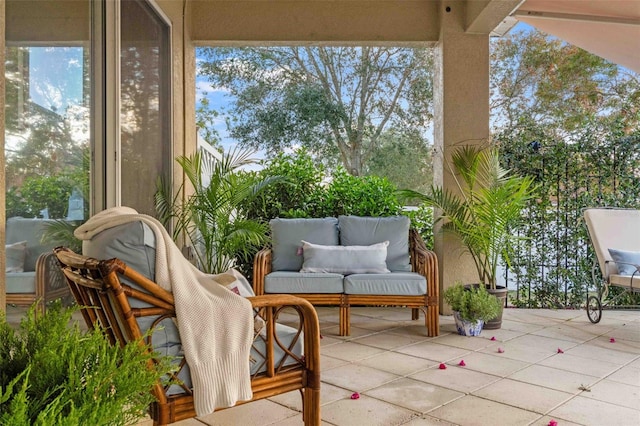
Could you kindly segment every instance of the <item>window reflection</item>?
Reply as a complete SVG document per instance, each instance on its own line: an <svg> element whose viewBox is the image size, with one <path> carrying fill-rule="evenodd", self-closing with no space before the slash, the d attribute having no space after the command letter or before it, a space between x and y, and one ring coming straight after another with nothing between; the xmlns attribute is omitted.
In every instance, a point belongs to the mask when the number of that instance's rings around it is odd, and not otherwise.
<svg viewBox="0 0 640 426"><path fill-rule="evenodd" d="M158 177L169 172L171 163L169 99L168 98L169 77L168 38L168 27L156 13L143 1L123 1L121 5L121 108L120 112L122 160L122 181L121 196L122 204L135 208L141 213L155 215L153 196Z"/></svg>

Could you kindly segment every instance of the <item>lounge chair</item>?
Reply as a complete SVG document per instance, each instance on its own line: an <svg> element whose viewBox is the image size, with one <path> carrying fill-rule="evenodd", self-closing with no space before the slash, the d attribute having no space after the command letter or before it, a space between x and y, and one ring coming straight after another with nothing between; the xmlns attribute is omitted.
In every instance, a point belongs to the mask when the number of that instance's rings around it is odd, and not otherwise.
<svg viewBox="0 0 640 426"><path fill-rule="evenodd" d="M640 210L615 208L589 208L584 210L584 216L588 231L597 259L597 266L594 264L593 278L597 291L597 295L587 295L587 315L592 323L598 323L601 318L603 309L614 304L619 299L630 292L640 292ZM609 286L621 287L626 290L613 297L609 298ZM634 305L628 306L617 305L616 308L640 308ZM598 269L601 274L601 279L598 273Z"/></svg>
<svg viewBox="0 0 640 426"><path fill-rule="evenodd" d="M114 344L125 344L131 341L139 341L148 329L153 331L147 336L147 341L157 353L174 357L177 371L171 374L173 379L167 386L158 381L151 391L157 400L150 405L149 413L155 425L164 425L196 416L188 365L185 361L175 324L175 309L173 295L119 259L100 260L76 254L66 248L60 247L53 250L88 326L101 328ZM251 352L251 384L253 392L252 401L295 390L301 391L303 409L302 420L306 426L316 426L320 424L320 402L319 337L318 320L314 308L305 300L287 295L271 295L265 296L249 297L256 314L266 323L254 340ZM276 322L283 310L287 308L288 326Z"/></svg>

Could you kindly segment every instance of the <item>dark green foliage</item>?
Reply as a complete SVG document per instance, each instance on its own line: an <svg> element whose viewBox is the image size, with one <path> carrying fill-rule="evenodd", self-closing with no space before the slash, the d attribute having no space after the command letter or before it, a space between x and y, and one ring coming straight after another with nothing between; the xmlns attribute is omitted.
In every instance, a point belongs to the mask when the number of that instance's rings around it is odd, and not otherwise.
<svg viewBox="0 0 640 426"><path fill-rule="evenodd" d="M40 217L40 211L48 207L49 216L55 218L62 218L66 217L68 206L68 200L71 194L75 184L64 176L33 176L25 179L23 185L19 188L15 187L11 188L7 191L6 207L7 211L7 217L19 216L26 217Z"/></svg>
<svg viewBox="0 0 640 426"><path fill-rule="evenodd" d="M523 122L517 130L500 134L502 158L506 166L520 173L533 176L537 186L535 197L529 203L526 214L518 227L518 234L526 238L512 248L509 278L519 289L518 298L512 302L517 306L540 307L578 307L584 304L587 290L592 283L592 272L595 258L582 216L582 210L587 207L608 206L640 208L640 180L636 177L640 166L640 130L628 133L622 124L605 125L593 122L569 138L560 137L546 126L531 122Z"/></svg>
<svg viewBox="0 0 640 426"><path fill-rule="evenodd" d="M254 199L249 200L243 206L249 217L265 221L278 217L310 217L317 208L316 204L319 198L318 193L323 191L321 184L325 176L325 171L322 165L314 163L310 155L304 150L300 150L293 154L287 154L281 153L270 159L263 169L256 173L257 179L265 179L272 176L280 176L281 180L272 184L259 193Z"/></svg>
<svg viewBox="0 0 640 426"><path fill-rule="evenodd" d="M318 208L313 217L323 217L343 215L370 216L392 216L400 213L401 206L396 197L397 188L386 179L375 176L354 176L348 173L343 169L338 169L333 175L331 183L326 187Z"/></svg>
<svg viewBox="0 0 640 426"><path fill-rule="evenodd" d="M278 176L281 180L267 187L253 200L243 206L249 217L267 221L276 217L323 217L343 215L376 216L388 216L400 213L401 207L396 197L396 187L385 178L374 176L364 176L360 177L351 175L339 167L329 179L329 184L323 184L325 177L325 168L321 165L316 165L306 151L302 150L292 154L280 154L266 164L265 168L255 175L260 179L266 179Z"/></svg>
<svg viewBox="0 0 640 426"><path fill-rule="evenodd" d="M451 306L452 310L459 312L462 319L473 322L479 320L489 321L499 315L500 311L500 307L498 299L489 293L483 285L465 286L461 283L458 283L446 289L443 294L444 300Z"/></svg>
<svg viewBox="0 0 640 426"><path fill-rule="evenodd" d="M408 216L411 222L411 227L416 230L421 236L427 248L433 250L434 245L433 222L433 208L423 204L415 210L406 210L402 212L403 215Z"/></svg>
<svg viewBox="0 0 640 426"><path fill-rule="evenodd" d="M380 136L381 141L380 146L376 148L365 168L365 175L371 175L385 177L397 187L423 192L429 189L433 180L431 148L425 137L416 132L401 131L397 129L391 129Z"/></svg>
<svg viewBox="0 0 640 426"><path fill-rule="evenodd" d="M72 309L63 310L59 304L49 308L43 316L36 317L33 307L16 331L6 321L4 314L0 312L0 425L119 425L131 424L144 415L146 408L153 398L149 391L154 383L171 369L169 362L164 360L150 369L148 363L152 355L147 352L147 347L134 343L122 347L110 344L106 337L99 331L82 332L76 323L71 323Z"/></svg>

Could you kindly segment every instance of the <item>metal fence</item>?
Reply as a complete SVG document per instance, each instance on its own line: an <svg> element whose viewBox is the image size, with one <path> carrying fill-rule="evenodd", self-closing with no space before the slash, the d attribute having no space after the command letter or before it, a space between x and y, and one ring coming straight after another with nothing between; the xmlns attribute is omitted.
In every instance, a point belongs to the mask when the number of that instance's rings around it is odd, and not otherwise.
<svg viewBox="0 0 640 426"><path fill-rule="evenodd" d="M536 197L525 212L522 223L513 231L523 238L516 246L510 249L511 266L504 270L504 282L510 291L510 304L521 307L540 307L563 308L578 307L585 303L587 290L593 283L593 273L600 274L594 267L595 259L582 216L584 208L597 206L640 207L640 137L636 136L607 141L585 140L570 144L548 141L538 150L521 150L508 153L509 167L517 172L534 175L539 186Z"/></svg>

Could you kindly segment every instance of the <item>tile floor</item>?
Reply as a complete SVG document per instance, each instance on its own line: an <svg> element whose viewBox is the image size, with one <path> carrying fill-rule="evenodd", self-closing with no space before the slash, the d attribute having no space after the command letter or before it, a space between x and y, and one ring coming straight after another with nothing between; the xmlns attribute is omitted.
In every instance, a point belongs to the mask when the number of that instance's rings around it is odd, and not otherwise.
<svg viewBox="0 0 640 426"><path fill-rule="evenodd" d="M528 310L506 309L501 330L484 330L481 337L463 337L456 334L452 317L441 316L440 337L426 338L421 322L411 322L409 310L397 308L352 308L352 336L338 337L337 310L330 308L317 308L321 324L322 414L323 425L351 426L392 425L422 426L429 425L549 425L553 419L559 425L640 426L640 311L605 311L601 322L596 325L590 323L584 311ZM217 412L205 417L178 422L178 426L227 425L285 426L302 424L300 394L297 391ZM360 393L360 399L350 399L354 392ZM467 366L458 366L462 359ZM438 368L442 362L447 369Z"/></svg>

